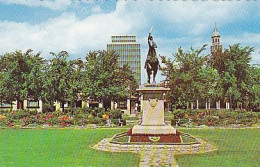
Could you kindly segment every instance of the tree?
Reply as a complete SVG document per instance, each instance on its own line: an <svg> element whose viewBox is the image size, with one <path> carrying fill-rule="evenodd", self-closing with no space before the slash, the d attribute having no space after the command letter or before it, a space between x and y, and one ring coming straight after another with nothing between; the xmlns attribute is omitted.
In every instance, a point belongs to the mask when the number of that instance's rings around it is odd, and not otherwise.
<svg viewBox="0 0 260 167"><path fill-rule="evenodd" d="M52 52L50 53L55 57L49 61L46 65L45 69L44 70L45 73L44 78L44 100L49 103L50 107L51 106L57 101L61 103L63 111L64 111L64 104L68 101L70 92L69 91L71 88L71 84L70 80L72 75L72 68L71 63L66 59L70 56L69 55L66 51L62 51L57 54L56 54Z"/></svg>
<svg viewBox="0 0 260 167"><path fill-rule="evenodd" d="M250 74L250 79L248 84L249 84L248 88L249 92L247 96L245 96L244 101L248 103L246 103L248 107L248 108L252 109L256 111L259 111L260 103L260 70L259 65L256 67L251 67Z"/></svg>
<svg viewBox="0 0 260 167"><path fill-rule="evenodd" d="M222 86L222 95L221 95L223 99L229 100L233 108L240 104L244 106L248 106L248 102L249 98L250 90L254 81L251 67L250 63L251 59L251 53L255 50L251 47L240 47L239 44L236 44L228 47L230 48L223 51L225 52L219 51L212 55L211 63L212 67L216 69L220 75L220 79L218 83L220 88Z"/></svg>
<svg viewBox="0 0 260 167"><path fill-rule="evenodd" d="M84 75L84 85L82 90L83 96L86 100L89 98L93 100L97 100L106 104L111 100L115 101L129 96L129 91L134 90L137 86L136 80L134 78L128 65L119 68L118 59L119 55L112 51L106 52L108 51L95 51L93 52L89 52L86 57L86 61Z"/></svg>
<svg viewBox="0 0 260 167"><path fill-rule="evenodd" d="M20 52L22 51L17 51L9 53L4 54L0 59L0 98L2 102L10 103L15 100L24 100L30 98L34 100L38 100L41 99L42 91L43 87L42 86L42 78L43 74L42 69L43 69L44 59L40 57L40 53L33 54L31 48L25 53Z"/></svg>
<svg viewBox="0 0 260 167"><path fill-rule="evenodd" d="M217 83L217 71L213 69L207 64L208 56L202 56L200 55L203 50L205 50L206 44L200 50L194 50L191 46L191 51L185 52L180 48L179 48L177 53L173 55L174 59L172 60L165 57L161 57L163 62L166 66L161 70L167 77L170 81L168 86L171 88L171 92L169 93L169 97L171 101L175 106L184 107L188 103L193 102L198 99L204 99L208 98L213 95L214 87L216 81Z"/></svg>
<svg viewBox="0 0 260 167"><path fill-rule="evenodd" d="M81 97L82 90L84 85L84 62L80 59L76 59L78 60L73 60L69 61L70 66L71 70L71 75L69 79L68 100L71 102L71 107L76 107L76 103Z"/></svg>

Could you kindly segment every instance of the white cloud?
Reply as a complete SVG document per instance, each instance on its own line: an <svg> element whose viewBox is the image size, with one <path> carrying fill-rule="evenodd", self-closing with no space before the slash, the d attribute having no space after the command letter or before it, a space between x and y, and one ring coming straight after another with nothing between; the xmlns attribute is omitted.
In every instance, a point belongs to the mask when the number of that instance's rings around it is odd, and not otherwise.
<svg viewBox="0 0 260 167"><path fill-rule="evenodd" d="M53 10L63 10L67 8L67 7L71 5L71 0L40 0L0 0L0 3L10 4L14 4L23 5L31 7L44 7L49 8Z"/></svg>
<svg viewBox="0 0 260 167"><path fill-rule="evenodd" d="M92 9L93 14L94 13L98 13L102 12L102 10L100 6L94 6Z"/></svg>
<svg viewBox="0 0 260 167"><path fill-rule="evenodd" d="M43 51L43 54L48 55L49 51L57 52L65 50L74 55L80 54L79 56L83 57L86 53L92 50L106 49L106 44L110 42L111 38L111 35L122 34L127 34L132 26L126 23L128 22L122 18L118 16L116 12L105 14L94 14L80 21L73 13L65 13L60 16L56 18L51 19L38 25L31 25L27 23L4 22L0 22L0 51L2 55L5 52L10 52L15 50L20 49L24 51L30 48L39 51Z"/></svg>

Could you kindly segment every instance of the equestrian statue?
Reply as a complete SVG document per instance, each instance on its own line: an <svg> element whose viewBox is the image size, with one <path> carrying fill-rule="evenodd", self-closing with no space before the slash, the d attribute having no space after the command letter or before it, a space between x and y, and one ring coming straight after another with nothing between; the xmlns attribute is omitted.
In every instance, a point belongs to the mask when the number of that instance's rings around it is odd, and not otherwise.
<svg viewBox="0 0 260 167"><path fill-rule="evenodd" d="M155 79L157 72L160 67L159 61L156 55L156 50L157 46L155 42L153 40L153 36L151 35L152 29L151 29L148 36L148 44L149 48L147 56L145 63L145 67L144 68L146 69L148 78L148 82L150 85L150 76L153 72L153 82L151 83L156 84Z"/></svg>

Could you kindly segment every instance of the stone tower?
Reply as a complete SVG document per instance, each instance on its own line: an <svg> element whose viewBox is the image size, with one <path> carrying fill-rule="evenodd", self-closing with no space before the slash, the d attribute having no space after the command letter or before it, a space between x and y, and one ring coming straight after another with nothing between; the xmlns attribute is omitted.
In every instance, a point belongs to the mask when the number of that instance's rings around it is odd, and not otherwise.
<svg viewBox="0 0 260 167"><path fill-rule="evenodd" d="M212 38L211 53L212 54L218 50L222 50L222 46L220 40L220 36L221 38L219 31L218 33L216 25L215 23L215 27L211 37Z"/></svg>

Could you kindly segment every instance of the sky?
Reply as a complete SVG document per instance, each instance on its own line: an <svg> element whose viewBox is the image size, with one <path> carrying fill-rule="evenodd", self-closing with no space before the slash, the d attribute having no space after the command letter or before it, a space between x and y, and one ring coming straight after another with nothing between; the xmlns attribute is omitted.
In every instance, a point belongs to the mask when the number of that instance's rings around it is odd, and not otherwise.
<svg viewBox="0 0 260 167"><path fill-rule="evenodd" d="M203 44L208 44L207 50L202 53L206 55L210 53L211 37L215 23L221 35L221 42L224 48L228 48L231 45L238 43L242 46L250 46L255 48L252 58L252 64L260 64L260 2L252 0L246 1L234 1L206 0L202 1L196 0L191 1L159 0L0 0L0 55L10 51L21 50L24 52L30 48L36 53L40 51L45 59L51 58L50 52L59 52L65 50L70 54L70 59L84 58L89 51L102 50L106 50L106 45L111 42L111 35L137 35L137 42L141 44L142 66L142 84L146 79L146 73L143 69L143 65L148 51L147 38L149 32L152 26L154 28L152 34L157 45L157 53L171 58L180 46L185 50L189 50L191 46L196 49L200 48ZM164 77L157 76L157 83Z"/></svg>

